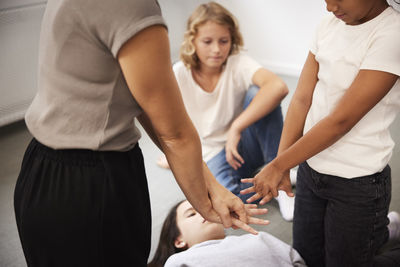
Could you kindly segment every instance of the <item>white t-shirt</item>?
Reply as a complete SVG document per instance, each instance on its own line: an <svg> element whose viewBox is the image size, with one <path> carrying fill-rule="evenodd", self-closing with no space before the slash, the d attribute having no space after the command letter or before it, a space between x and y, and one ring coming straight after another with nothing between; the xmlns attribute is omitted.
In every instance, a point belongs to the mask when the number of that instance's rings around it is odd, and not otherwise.
<svg viewBox="0 0 400 267"><path fill-rule="evenodd" d="M360 69L378 70L400 75L400 13L389 7L374 19L360 25L351 26L338 19L332 14L326 17L319 26L311 50L319 64L318 81L314 91L312 104L305 123L304 134L322 119L332 112L338 102L352 83ZM349 178L373 174L382 170L390 160L394 144L388 128L395 118L400 108L400 83L398 79L391 91L344 136L333 145L306 161L315 170L322 173Z"/></svg>
<svg viewBox="0 0 400 267"><path fill-rule="evenodd" d="M163 267L234 267L238 266L243 267L266 266L293 267L292 266L302 267L306 266L303 260L297 251L287 244L267 233L260 231L258 235L247 234L239 236L229 236L223 239L206 241L196 245L185 251L172 255L167 261Z"/></svg>
<svg viewBox="0 0 400 267"><path fill-rule="evenodd" d="M252 78L255 72L262 67L261 65L246 55L240 53L229 57L217 84L213 92L210 93L205 91L197 84L193 78L191 70L185 67L183 62L177 62L174 66L174 70L183 98L186 109L198 132L201 139L203 154L203 158L206 162L216 155L224 148L227 138L227 132L232 122L243 110L243 103L247 90L252 83Z"/></svg>

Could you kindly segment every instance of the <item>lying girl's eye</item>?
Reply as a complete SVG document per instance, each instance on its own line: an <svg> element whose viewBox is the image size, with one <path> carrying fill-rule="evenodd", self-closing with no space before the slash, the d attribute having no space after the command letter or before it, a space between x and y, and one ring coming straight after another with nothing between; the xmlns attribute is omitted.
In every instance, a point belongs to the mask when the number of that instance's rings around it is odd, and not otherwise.
<svg viewBox="0 0 400 267"><path fill-rule="evenodd" d="M197 214L195 212L191 212L188 216L189 217L195 216Z"/></svg>

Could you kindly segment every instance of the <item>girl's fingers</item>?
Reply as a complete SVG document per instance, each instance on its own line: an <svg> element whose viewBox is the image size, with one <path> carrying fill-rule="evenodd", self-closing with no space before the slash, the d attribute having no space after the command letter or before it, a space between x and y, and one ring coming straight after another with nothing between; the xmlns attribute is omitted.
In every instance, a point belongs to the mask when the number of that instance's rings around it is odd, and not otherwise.
<svg viewBox="0 0 400 267"><path fill-rule="evenodd" d="M267 213L268 211L269 210L265 208L261 209L257 208L256 209L252 209L248 210L248 215L252 216L255 215L262 215Z"/></svg>
<svg viewBox="0 0 400 267"><path fill-rule="evenodd" d="M290 197L294 197L294 193L292 191L292 186L290 183L289 185L285 184L284 185L280 185L278 188L278 190L280 190L285 191L288 196Z"/></svg>
<svg viewBox="0 0 400 267"><path fill-rule="evenodd" d="M259 234L258 233L256 230L247 224L238 219L234 218L232 218L232 221L233 225L239 228L243 229L243 230L255 235Z"/></svg>
<svg viewBox="0 0 400 267"><path fill-rule="evenodd" d="M249 224L262 225L267 225L271 222L268 220L264 220L259 218L251 217L249 219Z"/></svg>
<svg viewBox="0 0 400 267"><path fill-rule="evenodd" d="M232 167L236 170L241 167L241 163L236 160L234 160L234 163Z"/></svg>
<svg viewBox="0 0 400 267"><path fill-rule="evenodd" d="M248 203L251 203L257 200L263 196L259 195L259 193L257 193L255 194L245 201Z"/></svg>
<svg viewBox="0 0 400 267"><path fill-rule="evenodd" d="M231 167L235 170L236 170L241 167L241 163L237 160L230 154L227 153L226 160Z"/></svg>
<svg viewBox="0 0 400 267"><path fill-rule="evenodd" d="M277 197L279 193L278 194L278 190L277 187L272 188L270 189L270 193L271 193L273 197Z"/></svg>
<svg viewBox="0 0 400 267"><path fill-rule="evenodd" d="M262 200L259 202L261 206L262 205L263 205L268 202L273 198L274 198L274 197L270 191L266 196L264 196Z"/></svg>
<svg viewBox="0 0 400 267"><path fill-rule="evenodd" d="M244 204L246 209L256 209L257 208L257 204Z"/></svg>
<svg viewBox="0 0 400 267"><path fill-rule="evenodd" d="M242 195L255 192L255 190L254 186L247 188L240 191L240 195L241 193Z"/></svg>
<svg viewBox="0 0 400 267"><path fill-rule="evenodd" d="M255 178L244 178L240 180L242 181L240 182L245 183L253 183L254 179Z"/></svg>
<svg viewBox="0 0 400 267"><path fill-rule="evenodd" d="M232 153L235 159L241 163L242 164L244 164L244 161L240 154L239 154L237 150L233 150Z"/></svg>

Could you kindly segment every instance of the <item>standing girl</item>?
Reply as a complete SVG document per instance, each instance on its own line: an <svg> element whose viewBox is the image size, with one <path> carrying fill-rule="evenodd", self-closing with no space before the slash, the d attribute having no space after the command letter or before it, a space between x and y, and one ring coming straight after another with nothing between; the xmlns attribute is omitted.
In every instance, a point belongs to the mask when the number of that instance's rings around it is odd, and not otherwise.
<svg viewBox="0 0 400 267"><path fill-rule="evenodd" d="M399 110L400 104L400 14L387 4L386 0L326 0L327 10L332 13L320 24L301 75L297 89L289 107L277 158L270 163L254 178L242 180L255 184L241 193L256 193L248 201L263 198L261 203L267 202L277 194L277 189L292 190L287 185L289 169L304 161L298 170L293 235L294 245L309 266L372 266L374 257L388 238L387 217L391 194L391 179L389 162L394 144L389 133L389 127Z"/></svg>
<svg viewBox="0 0 400 267"><path fill-rule="evenodd" d="M174 65L174 71L181 91L185 106L201 138L204 160L219 182L235 194L240 196L240 190L244 189L240 179L244 177L250 177L261 167L275 158L278 148L283 123L280 103L288 92L286 85L278 76L264 68L251 58L240 52L243 42L237 21L231 13L220 5L214 2L210 2L199 6L188 19L187 27L180 53L181 61ZM291 218L290 204L293 208L293 199L289 200L286 195L286 208L283 214L285 218ZM244 201L248 196L241 196Z"/></svg>

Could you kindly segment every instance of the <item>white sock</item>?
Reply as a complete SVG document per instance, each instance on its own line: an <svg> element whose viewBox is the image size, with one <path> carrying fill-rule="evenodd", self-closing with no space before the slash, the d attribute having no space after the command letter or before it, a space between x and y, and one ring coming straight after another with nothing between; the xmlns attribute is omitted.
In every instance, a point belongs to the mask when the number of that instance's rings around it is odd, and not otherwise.
<svg viewBox="0 0 400 267"><path fill-rule="evenodd" d="M292 221L293 220L294 208L294 197L289 197L286 193L285 191L279 190L279 195L275 198L278 202L281 214L284 220L288 221Z"/></svg>
<svg viewBox="0 0 400 267"><path fill-rule="evenodd" d="M388 226L389 234L389 240L400 240L400 215L398 212L394 211L393 211L388 214L389 221L390 221Z"/></svg>
<svg viewBox="0 0 400 267"><path fill-rule="evenodd" d="M294 186L296 185L297 177L297 167L290 169L290 177L291 185Z"/></svg>

